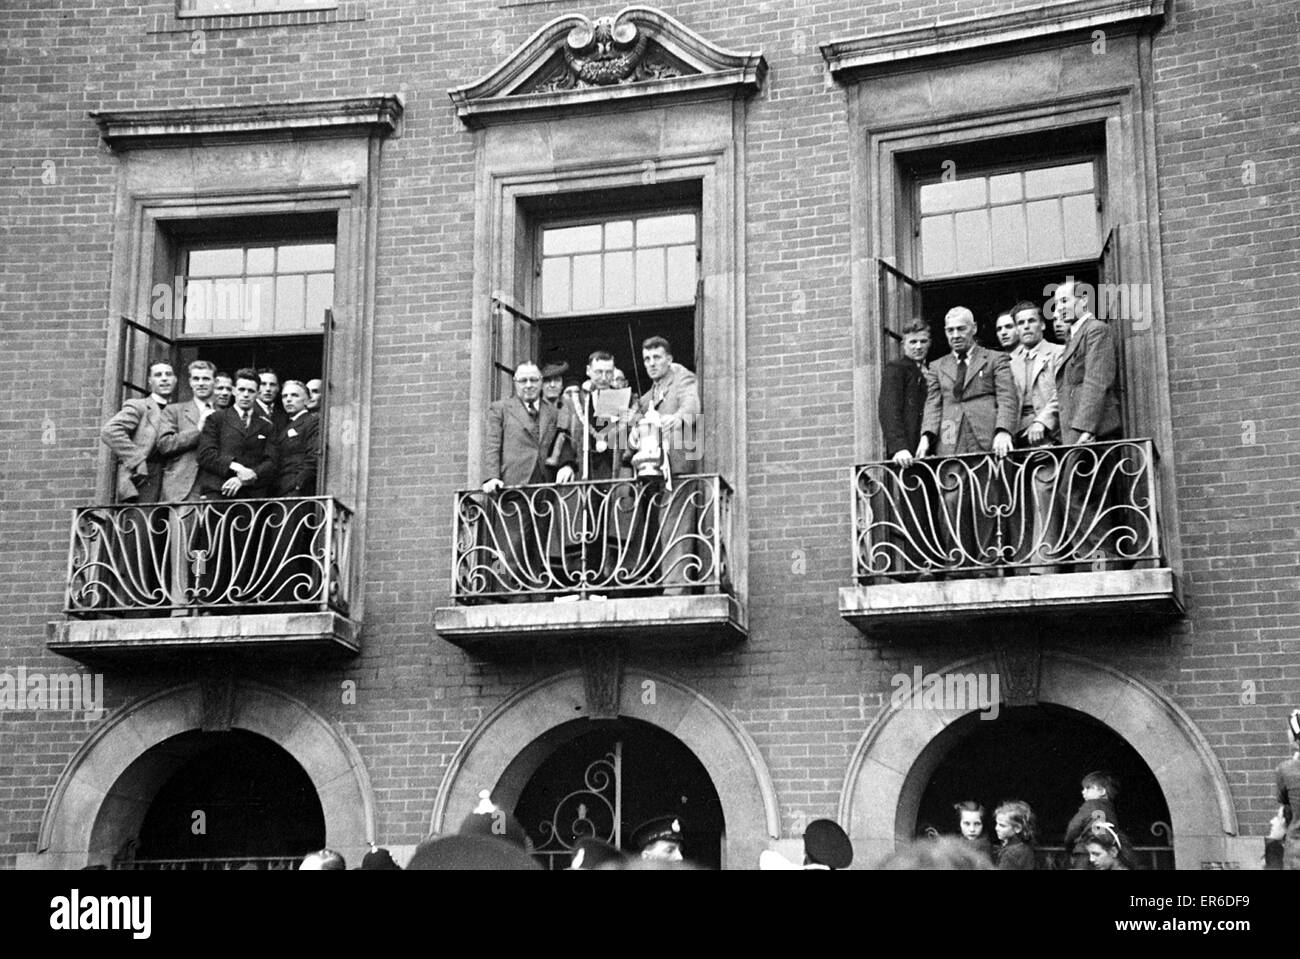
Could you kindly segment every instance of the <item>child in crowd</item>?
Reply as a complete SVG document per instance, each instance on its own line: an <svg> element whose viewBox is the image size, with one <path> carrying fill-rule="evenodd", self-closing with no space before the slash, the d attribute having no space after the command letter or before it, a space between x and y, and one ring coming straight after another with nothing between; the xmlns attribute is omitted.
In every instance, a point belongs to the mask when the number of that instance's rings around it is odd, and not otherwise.
<svg viewBox="0 0 1300 959"><path fill-rule="evenodd" d="M1113 824L1105 821L1094 823L1087 832L1084 842L1091 869L1105 871L1130 871L1136 868L1131 856L1131 850Z"/></svg>
<svg viewBox="0 0 1300 959"><path fill-rule="evenodd" d="M1071 869L1090 869L1090 859L1086 846L1092 824L1099 821L1114 824L1117 820L1115 808L1119 786L1117 778L1105 772L1093 771L1082 778L1082 804L1067 826L1064 838L1064 848L1071 853Z"/></svg>
<svg viewBox="0 0 1300 959"><path fill-rule="evenodd" d="M970 848L992 860L994 853L991 841L985 833L984 821L985 811L984 807L974 800L967 800L953 805L959 816L959 826L963 839L969 843Z"/></svg>
<svg viewBox="0 0 1300 959"><path fill-rule="evenodd" d="M1030 806L1022 801L1006 801L995 810L995 828L1000 844L996 865L999 870L1032 870L1036 868L1035 851L1036 820Z"/></svg>

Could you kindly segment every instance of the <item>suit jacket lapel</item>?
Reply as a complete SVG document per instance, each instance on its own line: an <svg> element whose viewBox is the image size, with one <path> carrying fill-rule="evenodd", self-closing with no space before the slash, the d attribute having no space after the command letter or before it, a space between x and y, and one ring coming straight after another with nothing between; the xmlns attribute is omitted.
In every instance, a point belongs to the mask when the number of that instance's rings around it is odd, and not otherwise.
<svg viewBox="0 0 1300 959"><path fill-rule="evenodd" d="M966 377L965 381L962 385L964 391L976 374L978 369L987 358L983 349L976 345L971 348L968 352Z"/></svg>

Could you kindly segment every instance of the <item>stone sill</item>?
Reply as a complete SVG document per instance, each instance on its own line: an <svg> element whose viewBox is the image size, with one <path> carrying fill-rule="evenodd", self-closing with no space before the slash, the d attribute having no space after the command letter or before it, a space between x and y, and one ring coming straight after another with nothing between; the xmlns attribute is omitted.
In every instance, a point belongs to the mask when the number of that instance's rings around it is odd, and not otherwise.
<svg viewBox="0 0 1300 959"><path fill-rule="evenodd" d="M315 656L350 657L360 652L361 624L335 612L279 612L255 614L55 621L47 624L47 649L80 661L163 659L175 654L220 653L234 651L310 657Z"/></svg>
<svg viewBox="0 0 1300 959"><path fill-rule="evenodd" d="M702 639L725 642L743 640L748 634L740 603L733 596L722 594L701 595L613 598L603 601L497 603L488 605L440 607L435 612L435 629L443 639L465 648L500 647L536 639L555 640L605 637L638 640L650 645L697 642Z"/></svg>
<svg viewBox="0 0 1300 959"><path fill-rule="evenodd" d="M923 624L1003 618L1073 619L1119 615L1130 617L1172 618L1184 613L1182 590L1178 576L1169 568L959 579L917 583L900 583L840 588L839 614L864 632L894 626L905 627Z"/></svg>

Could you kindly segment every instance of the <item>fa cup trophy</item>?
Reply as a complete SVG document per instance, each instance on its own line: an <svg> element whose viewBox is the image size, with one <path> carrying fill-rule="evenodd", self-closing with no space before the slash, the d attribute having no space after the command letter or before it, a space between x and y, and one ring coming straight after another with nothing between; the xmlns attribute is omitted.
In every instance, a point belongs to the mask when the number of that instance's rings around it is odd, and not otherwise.
<svg viewBox="0 0 1300 959"><path fill-rule="evenodd" d="M632 458L632 465L637 477L661 477L665 475L663 466L664 454L660 413L651 408L636 424L635 444L637 451Z"/></svg>

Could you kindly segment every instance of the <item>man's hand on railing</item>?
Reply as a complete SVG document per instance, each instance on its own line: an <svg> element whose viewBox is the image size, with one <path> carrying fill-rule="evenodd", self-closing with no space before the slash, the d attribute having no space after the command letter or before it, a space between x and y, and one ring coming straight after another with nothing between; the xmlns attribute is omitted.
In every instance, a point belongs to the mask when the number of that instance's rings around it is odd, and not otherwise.
<svg viewBox="0 0 1300 959"><path fill-rule="evenodd" d="M895 453L893 458L893 462L900 466L905 468L911 466L914 460L913 454L905 448Z"/></svg>
<svg viewBox="0 0 1300 959"><path fill-rule="evenodd" d="M243 482L239 477L234 477L225 481L221 487L221 491L224 496L231 497L236 496L243 486Z"/></svg>
<svg viewBox="0 0 1300 959"><path fill-rule="evenodd" d="M250 483L256 480L256 473L250 469L237 462L231 462L231 468L235 473L237 478L243 483Z"/></svg>
<svg viewBox="0 0 1300 959"><path fill-rule="evenodd" d="M490 494L494 493L503 488L504 484L502 480L498 478L493 478L488 480L481 486L484 493Z"/></svg>
<svg viewBox="0 0 1300 959"><path fill-rule="evenodd" d="M558 470L556 477L558 483L564 484L572 482L575 474L573 467L566 465Z"/></svg>
<svg viewBox="0 0 1300 959"><path fill-rule="evenodd" d="M1040 422L1034 421L1026 431L1026 439L1029 444L1034 445L1039 445L1044 439L1046 432L1046 427Z"/></svg>
<svg viewBox="0 0 1300 959"><path fill-rule="evenodd" d="M998 430L993 437L992 446L992 451L999 459L1004 458L1012 451L1013 445L1011 434L1005 430Z"/></svg>
<svg viewBox="0 0 1300 959"><path fill-rule="evenodd" d="M1078 444L1089 444L1093 442L1095 438L1094 434L1090 432L1081 432L1077 440Z"/></svg>

